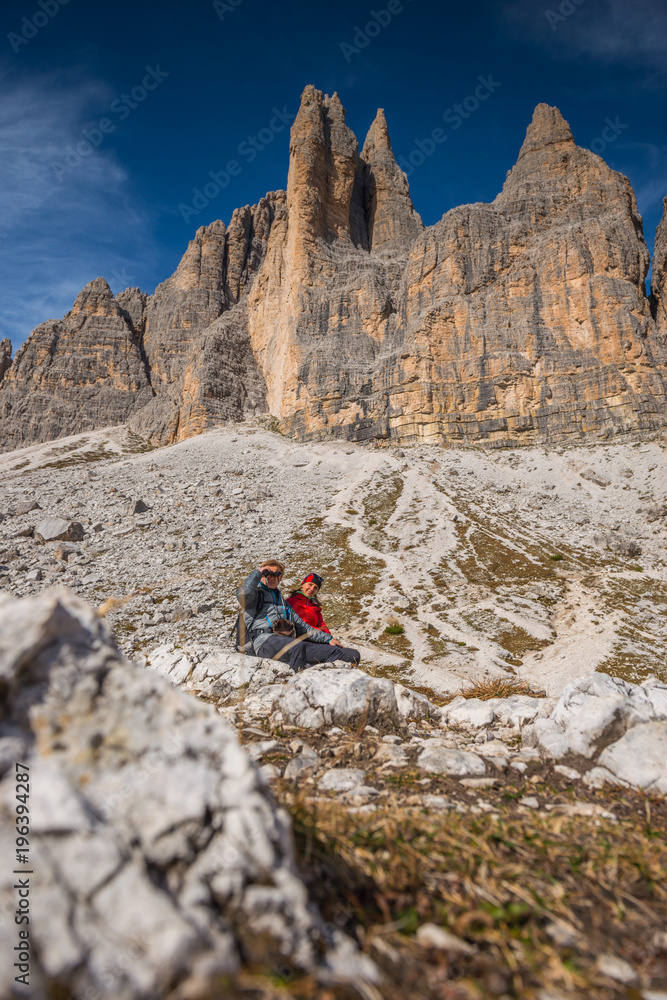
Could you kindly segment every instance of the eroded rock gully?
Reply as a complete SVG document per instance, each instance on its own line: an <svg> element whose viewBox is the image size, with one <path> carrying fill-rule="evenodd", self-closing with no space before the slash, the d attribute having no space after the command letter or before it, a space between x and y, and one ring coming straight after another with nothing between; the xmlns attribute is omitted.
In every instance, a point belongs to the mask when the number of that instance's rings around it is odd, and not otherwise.
<svg viewBox="0 0 667 1000"><path fill-rule="evenodd" d="M0 366L0 450L131 419L132 428L157 445L182 440L226 419L240 420L268 410L286 433L304 440L330 437L401 442L553 442L656 428L666 421L665 223L658 229L651 304L644 293L650 259L630 182L593 153L578 146L558 109L538 104L516 162L495 202L456 207L426 229L411 202L407 179L395 162L384 112L378 111L360 154L340 101L308 86L292 129L287 187L235 212L227 228L220 220L198 229L174 275L147 297L134 288L114 298L103 278L90 282L64 320L45 322L34 331L11 363L5 345Z"/></svg>

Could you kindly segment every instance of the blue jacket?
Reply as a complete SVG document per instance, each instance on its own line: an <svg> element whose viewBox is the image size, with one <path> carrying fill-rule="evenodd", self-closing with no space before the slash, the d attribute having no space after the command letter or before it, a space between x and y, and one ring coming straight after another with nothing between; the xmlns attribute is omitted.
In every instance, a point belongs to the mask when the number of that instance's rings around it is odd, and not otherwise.
<svg viewBox="0 0 667 1000"><path fill-rule="evenodd" d="M329 643L332 638L330 634L313 628L301 619L299 615L285 602L279 589L271 589L261 583L261 570L254 570L236 591L237 598L244 614L245 626L248 637L252 639L254 649L257 655L261 655L261 647L268 637L273 634L273 626L280 619L288 619L294 623L297 636L307 636L309 641L320 643Z"/></svg>

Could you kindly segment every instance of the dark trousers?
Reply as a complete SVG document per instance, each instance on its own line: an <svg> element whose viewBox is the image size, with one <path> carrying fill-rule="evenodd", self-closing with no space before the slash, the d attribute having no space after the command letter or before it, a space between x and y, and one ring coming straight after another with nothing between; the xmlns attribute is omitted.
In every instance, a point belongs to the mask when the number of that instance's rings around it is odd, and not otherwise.
<svg viewBox="0 0 667 1000"><path fill-rule="evenodd" d="M272 634L262 643L258 656L289 663L292 670L296 673L313 664L328 663L338 660L349 662L358 662L361 654L355 649L335 646L325 643L317 643L308 641L301 637L297 638Z"/></svg>

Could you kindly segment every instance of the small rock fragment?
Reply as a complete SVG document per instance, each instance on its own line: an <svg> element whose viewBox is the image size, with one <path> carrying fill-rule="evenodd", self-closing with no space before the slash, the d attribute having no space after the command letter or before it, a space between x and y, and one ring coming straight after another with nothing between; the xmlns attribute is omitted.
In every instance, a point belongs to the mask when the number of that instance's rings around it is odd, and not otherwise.
<svg viewBox="0 0 667 1000"><path fill-rule="evenodd" d="M78 521L68 521L62 518L56 517L46 517L35 526L34 533L35 539L39 542L45 543L51 541L69 541L73 542L82 540L84 536L84 528Z"/></svg>
<svg viewBox="0 0 667 1000"><path fill-rule="evenodd" d="M597 970L603 975L627 986L634 986L638 984L638 978L637 974L630 964L618 956L609 954L601 954L596 961Z"/></svg>
<svg viewBox="0 0 667 1000"><path fill-rule="evenodd" d="M465 954L472 954L476 953L476 948L447 930L432 923L427 923L419 927L415 935L418 944L427 948L432 948Z"/></svg>

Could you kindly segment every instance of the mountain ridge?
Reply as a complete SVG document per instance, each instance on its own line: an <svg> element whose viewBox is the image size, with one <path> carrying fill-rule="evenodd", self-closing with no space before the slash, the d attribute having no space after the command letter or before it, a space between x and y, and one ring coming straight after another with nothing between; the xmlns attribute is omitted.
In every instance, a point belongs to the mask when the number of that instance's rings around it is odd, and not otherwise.
<svg viewBox="0 0 667 1000"><path fill-rule="evenodd" d="M39 324L10 363L4 340L0 362L0 450L124 421L157 445L184 439L216 423L270 412L284 432L302 440L330 437L398 442L535 443L654 429L667 420L667 317L664 288L667 272L667 230L664 218L658 231L651 299L644 292L650 259L631 183L591 151L578 147L560 110L538 104L515 163L495 201L455 207L426 228L411 201L407 176L397 165L384 112L379 108L360 153L339 98L307 86L292 128L287 189L270 192L255 205L236 209L227 227L220 219L197 230L175 272L150 295L128 288L115 297L102 277L88 283L65 318Z"/></svg>

